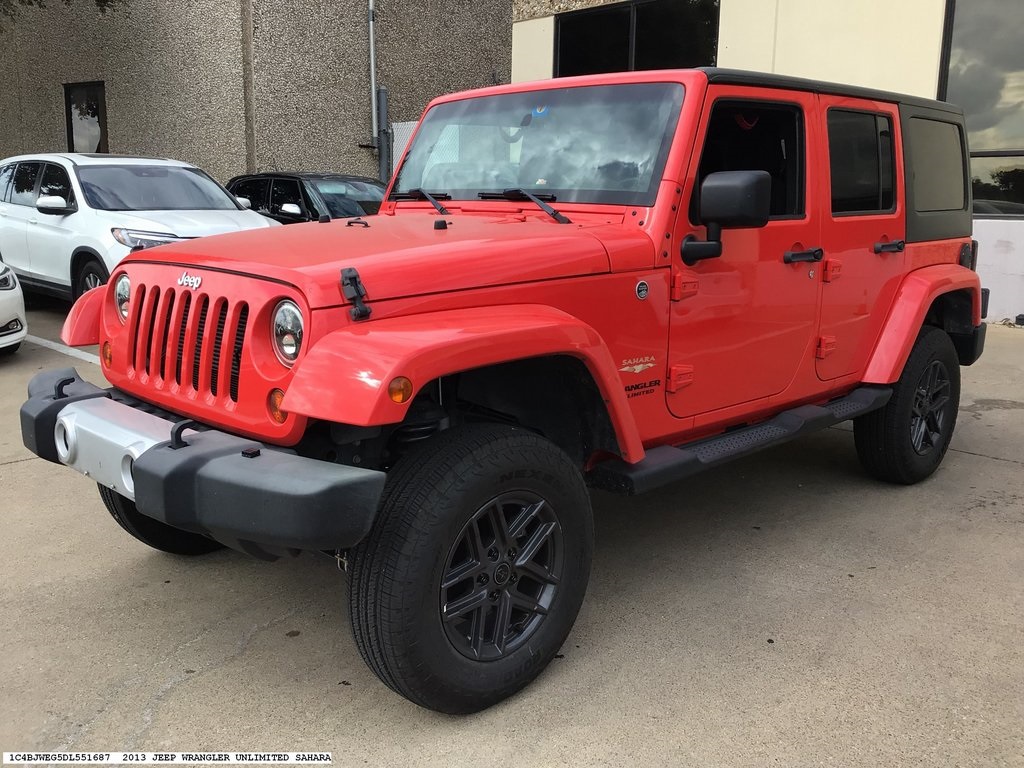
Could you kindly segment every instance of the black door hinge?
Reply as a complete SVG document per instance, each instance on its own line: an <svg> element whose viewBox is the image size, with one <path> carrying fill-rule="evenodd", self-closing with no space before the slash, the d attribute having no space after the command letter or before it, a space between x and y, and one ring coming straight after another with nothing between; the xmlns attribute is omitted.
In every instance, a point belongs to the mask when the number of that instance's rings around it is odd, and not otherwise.
<svg viewBox="0 0 1024 768"><path fill-rule="evenodd" d="M366 295L366 291L355 268L344 268L341 272L341 284L344 297L352 302L353 306L350 310L350 315L352 319L357 321L369 318L372 310L363 300Z"/></svg>

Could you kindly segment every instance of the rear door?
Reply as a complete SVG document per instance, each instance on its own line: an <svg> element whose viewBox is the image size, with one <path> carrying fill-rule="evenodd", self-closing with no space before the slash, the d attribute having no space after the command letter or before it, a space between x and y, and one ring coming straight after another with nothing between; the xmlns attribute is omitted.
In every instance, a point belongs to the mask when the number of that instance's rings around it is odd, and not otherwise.
<svg viewBox="0 0 1024 768"><path fill-rule="evenodd" d="M802 367L811 367L812 343L816 332L819 283L814 255L820 246L820 173L807 171L814 166L816 96L810 93L738 86L712 86L708 91L687 183L689 206L681 212L678 236L706 237L703 227L697 227L698 197L701 181L713 171L766 170L772 177L771 218L763 228L729 229L722 232L723 255L687 267L676 257L673 266L674 297L671 320L667 395L670 411L677 417L697 417L696 426L732 418L724 409L747 410L786 390Z"/></svg>
<svg viewBox="0 0 1024 768"><path fill-rule="evenodd" d="M3 208L2 226L0 224L0 257L21 276L34 276L27 242L29 221L39 216L35 208L36 193L42 164L38 162L21 162L16 166Z"/></svg>
<svg viewBox="0 0 1024 768"><path fill-rule="evenodd" d="M825 257L821 272L822 285L819 336L816 351L816 369L819 379L828 380L861 371L876 340L904 272L905 221L901 141L897 106L888 103L821 95L823 132L827 139L828 195L831 210L824 215L823 234Z"/></svg>

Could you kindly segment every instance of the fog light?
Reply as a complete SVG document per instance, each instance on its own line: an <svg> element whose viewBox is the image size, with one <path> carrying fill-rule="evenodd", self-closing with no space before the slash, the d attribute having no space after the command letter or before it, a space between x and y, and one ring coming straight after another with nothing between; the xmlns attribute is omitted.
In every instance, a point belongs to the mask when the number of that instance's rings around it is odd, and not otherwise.
<svg viewBox="0 0 1024 768"><path fill-rule="evenodd" d="M392 401L399 404L407 402L411 398L413 389L412 383L408 378L400 376L392 380L389 385L388 390L389 396Z"/></svg>
<svg viewBox="0 0 1024 768"><path fill-rule="evenodd" d="M110 368L112 361L112 350L110 342L107 341L102 344L102 359L104 366Z"/></svg>
<svg viewBox="0 0 1024 768"><path fill-rule="evenodd" d="M287 417L287 413L282 410L281 406L284 396L284 391L275 388L270 393L268 399L268 409L272 420L279 424L283 424Z"/></svg>

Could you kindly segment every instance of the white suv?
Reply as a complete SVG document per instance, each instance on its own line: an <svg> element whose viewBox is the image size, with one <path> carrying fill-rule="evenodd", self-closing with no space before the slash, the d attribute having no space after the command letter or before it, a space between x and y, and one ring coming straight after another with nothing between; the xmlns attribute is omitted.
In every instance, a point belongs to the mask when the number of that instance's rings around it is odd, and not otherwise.
<svg viewBox="0 0 1024 768"><path fill-rule="evenodd" d="M60 153L19 156L0 160L0 259L14 270L25 289L73 298L104 282L119 261L133 249L220 233L279 225L247 208L245 199L235 198L199 168L179 161L95 154Z"/></svg>

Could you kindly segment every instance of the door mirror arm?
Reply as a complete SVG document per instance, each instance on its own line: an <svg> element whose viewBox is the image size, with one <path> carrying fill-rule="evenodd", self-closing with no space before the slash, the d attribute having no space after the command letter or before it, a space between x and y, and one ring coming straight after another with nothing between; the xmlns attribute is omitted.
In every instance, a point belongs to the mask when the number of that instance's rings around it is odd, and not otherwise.
<svg viewBox="0 0 1024 768"><path fill-rule="evenodd" d="M693 266L699 261L722 256L721 226L714 223L706 224L707 232L707 240L703 241L698 240L694 235L687 235L681 246L681 255L683 263L687 266Z"/></svg>

